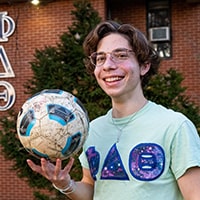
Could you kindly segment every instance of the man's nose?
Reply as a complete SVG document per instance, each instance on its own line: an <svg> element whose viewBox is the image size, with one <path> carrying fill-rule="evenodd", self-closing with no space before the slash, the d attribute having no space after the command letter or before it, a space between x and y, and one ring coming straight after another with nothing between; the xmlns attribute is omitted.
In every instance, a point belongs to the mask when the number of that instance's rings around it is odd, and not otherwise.
<svg viewBox="0 0 200 200"><path fill-rule="evenodd" d="M114 62L112 57L110 53L108 53L107 52L105 61L103 65L104 70L113 69L117 68L116 67L116 66L115 62Z"/></svg>

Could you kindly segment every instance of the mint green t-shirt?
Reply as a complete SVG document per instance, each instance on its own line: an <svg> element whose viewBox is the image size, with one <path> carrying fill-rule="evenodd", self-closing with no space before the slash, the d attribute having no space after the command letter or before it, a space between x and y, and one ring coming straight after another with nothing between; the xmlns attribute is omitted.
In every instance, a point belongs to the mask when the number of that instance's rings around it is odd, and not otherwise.
<svg viewBox="0 0 200 200"><path fill-rule="evenodd" d="M138 112L128 117L118 119L112 118L112 109L107 114L96 119L91 122L90 127L89 135L83 149L83 151L80 157L80 161L83 167L90 169L91 175L95 181L94 200L147 200L151 199L156 200L183 200L177 184L177 179L183 175L188 168L196 166L200 166L200 140L196 130L193 124L190 120L180 113L167 109L162 106L149 101L147 105Z"/></svg>

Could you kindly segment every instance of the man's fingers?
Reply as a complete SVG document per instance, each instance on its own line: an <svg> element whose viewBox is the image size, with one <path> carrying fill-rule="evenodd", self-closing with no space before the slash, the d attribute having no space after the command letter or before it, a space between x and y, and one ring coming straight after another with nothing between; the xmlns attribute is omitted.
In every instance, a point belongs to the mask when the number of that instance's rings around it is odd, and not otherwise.
<svg viewBox="0 0 200 200"><path fill-rule="evenodd" d="M50 162L44 158L41 158L41 167L43 175L49 180L52 180L54 174L55 168L55 166Z"/></svg>
<svg viewBox="0 0 200 200"><path fill-rule="evenodd" d="M54 179L57 179L62 169L61 170L62 166L62 161L59 159L57 159L56 162L56 164L54 172Z"/></svg>
<svg viewBox="0 0 200 200"><path fill-rule="evenodd" d="M30 160L28 158L27 163L32 170L38 173L42 174L42 172L41 167L37 165Z"/></svg>
<svg viewBox="0 0 200 200"><path fill-rule="evenodd" d="M68 183L70 177L69 174L73 165L74 161L74 158L70 158L69 162L68 163L64 168L62 171L62 161L61 159L57 159L56 161L56 165L55 165L43 158L41 158L41 166L39 165L37 165L29 159L28 158L27 163L32 170L40 174L45 177L52 182L55 181L53 182L61 181L65 180L65 186L66 184L66 179Z"/></svg>
<svg viewBox="0 0 200 200"><path fill-rule="evenodd" d="M74 162L74 158L71 157L68 163L63 170L65 174L66 173L69 173L70 172Z"/></svg>

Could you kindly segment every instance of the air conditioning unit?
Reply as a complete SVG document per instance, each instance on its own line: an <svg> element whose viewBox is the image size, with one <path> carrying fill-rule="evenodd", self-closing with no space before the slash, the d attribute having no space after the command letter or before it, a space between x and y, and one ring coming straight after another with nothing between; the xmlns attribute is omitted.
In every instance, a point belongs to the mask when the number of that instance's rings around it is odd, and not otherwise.
<svg viewBox="0 0 200 200"><path fill-rule="evenodd" d="M168 27L156 27L154 28L150 28L149 31L149 37L150 41L154 42L159 41L169 41L170 39L170 28Z"/></svg>

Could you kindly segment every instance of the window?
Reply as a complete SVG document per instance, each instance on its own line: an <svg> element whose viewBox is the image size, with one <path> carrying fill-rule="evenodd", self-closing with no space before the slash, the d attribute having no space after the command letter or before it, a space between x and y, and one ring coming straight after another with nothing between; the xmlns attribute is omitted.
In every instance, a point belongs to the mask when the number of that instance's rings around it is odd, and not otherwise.
<svg viewBox="0 0 200 200"><path fill-rule="evenodd" d="M154 47L158 52L161 57L165 58L169 58L172 56L171 49L171 25L170 8L170 4L169 0L148 0L147 3L147 23L148 37L149 39L152 43Z"/></svg>

